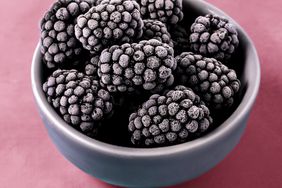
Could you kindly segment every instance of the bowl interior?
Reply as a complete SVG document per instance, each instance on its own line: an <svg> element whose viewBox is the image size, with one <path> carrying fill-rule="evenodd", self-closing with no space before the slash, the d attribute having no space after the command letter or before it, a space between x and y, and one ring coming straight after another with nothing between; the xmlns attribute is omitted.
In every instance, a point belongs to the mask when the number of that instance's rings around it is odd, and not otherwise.
<svg viewBox="0 0 282 188"><path fill-rule="evenodd" d="M231 18L221 11L204 1L183 1L184 13L184 21L183 19L182 24L188 31L190 26L197 16L204 15L208 13L214 13L226 17L231 20L237 27L239 35L240 44L229 67L236 70L237 73L242 85L239 97L236 100L234 107L224 113L217 115L217 119L216 124L221 125L202 137L192 141L177 145L158 148L143 149L132 148L128 143L128 136L123 134L123 136L115 134L117 130L122 128L124 132L127 132L128 117L122 116L119 114L115 115L112 120L105 123L106 128L101 130L102 132L101 136L96 139L90 138L82 134L64 122L47 101L42 90L42 85L50 73L41 61L40 48L40 42L38 45L34 54L31 73L32 75L32 82L33 92L38 105L41 110L47 117L53 121L56 129L62 131L66 134L91 148L102 150L105 152L110 152L127 154L132 155L153 155L168 154L172 152L183 150L195 147L200 144L218 138L227 131L231 131L233 126L239 126L236 124L243 115L249 111L254 101L258 91L260 78L260 72L258 56L251 40L240 26ZM108 131L108 127L112 128L112 133L107 136L104 136L105 132L109 133Z"/></svg>

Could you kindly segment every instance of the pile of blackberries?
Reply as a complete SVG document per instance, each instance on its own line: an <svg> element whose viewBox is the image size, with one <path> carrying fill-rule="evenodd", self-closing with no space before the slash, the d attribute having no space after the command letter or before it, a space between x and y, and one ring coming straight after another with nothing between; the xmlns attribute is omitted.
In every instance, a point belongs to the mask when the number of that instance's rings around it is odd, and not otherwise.
<svg viewBox="0 0 282 188"><path fill-rule="evenodd" d="M240 82L234 70L227 67L239 43L238 36L235 26L226 19L216 15L199 16L191 26L190 30L185 30L183 18L182 0L57 0L45 14L41 22L41 45L42 61L46 66L45 70L48 77L43 85L43 89L47 100L64 120L68 124L84 134L93 138L97 138L106 121L110 121L116 113L127 118L127 124L120 124L116 122L111 125L120 127L120 131L128 130L120 135L128 135L128 142L135 147L157 147L177 144L199 138L216 126L216 114L225 111L233 106L240 89ZM123 114L121 109L127 109Z"/></svg>

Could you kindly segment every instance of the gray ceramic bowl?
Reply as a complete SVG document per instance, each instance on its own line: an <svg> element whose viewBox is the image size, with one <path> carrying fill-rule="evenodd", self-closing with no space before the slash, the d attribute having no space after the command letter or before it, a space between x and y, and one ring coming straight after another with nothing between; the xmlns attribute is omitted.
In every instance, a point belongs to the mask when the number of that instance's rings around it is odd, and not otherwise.
<svg viewBox="0 0 282 188"><path fill-rule="evenodd" d="M212 168L225 158L228 153L237 145L244 131L249 114L258 92L260 79L260 73L259 60L254 46L250 39L240 26L234 22L239 30L240 47L242 51L241 64L242 73L241 78L242 84L245 89L240 103L236 109L229 118L224 121L220 126L210 133L203 137L193 141L173 146L149 149L137 149L112 145L95 140L83 135L68 125L61 119L47 102L42 89L42 67L40 51L38 45L34 53L31 72L33 93L45 126L52 141L63 155L67 159L82 170L87 173L111 184L119 185L129 187L151 187L172 185L195 178L206 172ZM224 13L208 3L200 0L183 0L185 15L203 15L207 13L215 13L230 18Z"/></svg>

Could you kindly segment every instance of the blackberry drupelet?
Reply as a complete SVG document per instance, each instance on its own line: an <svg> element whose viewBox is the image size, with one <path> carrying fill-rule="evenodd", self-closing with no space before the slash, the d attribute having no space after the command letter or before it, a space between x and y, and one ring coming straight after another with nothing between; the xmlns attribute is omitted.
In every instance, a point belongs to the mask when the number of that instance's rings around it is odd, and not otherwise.
<svg viewBox="0 0 282 188"><path fill-rule="evenodd" d="M138 0L136 1L140 4L141 10L141 12L143 19L151 19L158 20L164 23L171 24L176 24L182 20L184 15L182 9L182 0Z"/></svg>
<svg viewBox="0 0 282 188"><path fill-rule="evenodd" d="M165 24L157 20L145 19L147 20L143 20L144 24L143 31L143 35L141 38L141 40L145 40L156 39L164 43L166 43L170 46L173 47L173 44L170 33L169 33Z"/></svg>
<svg viewBox="0 0 282 188"><path fill-rule="evenodd" d="M98 75L100 78L102 86L107 87L108 91L113 92L138 92L149 91L153 93L158 92L174 83L174 77L172 72L176 67L173 50L170 46L155 39L152 39L147 41L145 40L133 44L125 43L120 46L116 45L106 49L101 53L98 70Z"/></svg>
<svg viewBox="0 0 282 188"><path fill-rule="evenodd" d="M191 89L184 86L178 86L163 95L155 94L150 97L138 110L138 111L130 115L128 128L131 136L131 140L134 145L156 147L176 144L188 141L196 138L204 134L209 128L213 121L210 115L210 111L209 110L200 99L200 97L194 93Z"/></svg>
<svg viewBox="0 0 282 188"><path fill-rule="evenodd" d="M221 61L227 61L235 51L239 44L238 34L234 25L230 23L227 19L214 15L209 14L204 17L200 15L191 26L191 33L189 38L190 44L190 49L194 52L202 55L207 57L211 57Z"/></svg>
<svg viewBox="0 0 282 188"><path fill-rule="evenodd" d="M58 112L65 122L89 136L93 137L97 132L99 126L102 120L108 117L112 112L112 98L109 92L101 88L98 81L88 76L81 73L76 70L63 70L59 69L52 73L52 74L43 85L43 90L47 98L47 100Z"/></svg>
<svg viewBox="0 0 282 188"><path fill-rule="evenodd" d="M101 56L97 55L93 55L95 56L91 56L90 59L91 60L86 61L84 68L84 73L89 76L91 76L95 78L98 78L98 69L99 57Z"/></svg>
<svg viewBox="0 0 282 188"><path fill-rule="evenodd" d="M59 0L54 3L50 9L45 13L44 17L41 22L41 52L43 56L43 60L46 64L48 68L62 67L66 66L70 64L75 64L79 61L79 56L83 50L82 46L79 41L75 37L74 30L74 26L76 22L76 18L77 16L86 12L94 5L94 0Z"/></svg>
<svg viewBox="0 0 282 188"><path fill-rule="evenodd" d="M177 65L176 74L178 83L179 83L192 88L198 95L200 95L205 104L211 108L219 110L221 109L225 109L232 106L235 96L238 92L240 88L240 82L237 78L236 72L215 59L213 58L206 58L200 55L196 55L191 52L185 52L180 55L176 57Z"/></svg>
<svg viewBox="0 0 282 188"><path fill-rule="evenodd" d="M143 30L143 21L141 18L140 7L136 1L130 0L110 0L108 1L104 1L89 10L86 14L82 15L77 18L77 23L75 26L75 34L77 39L82 43L83 47L89 51L94 54L98 54L105 48L115 44L120 44L130 42L137 38L141 38Z"/></svg>
<svg viewBox="0 0 282 188"><path fill-rule="evenodd" d="M174 46L174 48L175 56L181 54L182 52L189 51L189 36L186 30L183 26L179 25L175 25L175 26L169 28L169 33L170 31L171 36Z"/></svg>

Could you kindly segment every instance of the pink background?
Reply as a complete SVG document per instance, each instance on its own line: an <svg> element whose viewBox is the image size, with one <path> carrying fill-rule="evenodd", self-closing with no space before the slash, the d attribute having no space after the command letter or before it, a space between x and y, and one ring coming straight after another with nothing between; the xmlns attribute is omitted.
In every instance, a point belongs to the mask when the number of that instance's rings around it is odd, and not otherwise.
<svg viewBox="0 0 282 188"><path fill-rule="evenodd" d="M111 188L112 186L90 177L82 172L62 157L55 148L48 137L36 109L31 90L30 77L30 68L32 55L39 38L39 21L44 12L50 5L52 0L19 0L5 1L1 0L0 7L0 105L0 187L6 188L23 187L59 187L67 187L71 188L80 187L87 187ZM282 27L281 14L282 0L265 1L259 0L238 0L234 1L208 0L228 13L244 27L256 44L261 60L262 72L261 89L251 116L248 127L238 147L221 163L211 171L197 179L174 187L176 188L193 187L201 188L222 187L236 188L249 187L259 188L263 187L276 188L282 186L282 116L281 112L282 102L282 76L281 72L282 64Z"/></svg>

